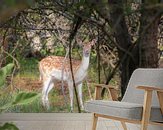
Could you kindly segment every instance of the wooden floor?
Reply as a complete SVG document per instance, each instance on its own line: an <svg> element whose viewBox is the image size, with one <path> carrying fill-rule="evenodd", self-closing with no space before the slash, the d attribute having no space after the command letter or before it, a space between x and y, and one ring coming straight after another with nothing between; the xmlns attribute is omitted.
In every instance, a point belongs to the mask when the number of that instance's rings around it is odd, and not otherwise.
<svg viewBox="0 0 163 130"><path fill-rule="evenodd" d="M91 125L92 115L88 113L81 113L83 114L75 113L38 113L40 114L34 113L3 113L5 114L0 114L0 125L1 125L6 122L11 122L17 125L17 127L21 130L91 130ZM98 127L97 125L97 130L123 130L121 124L118 122L111 120L99 118Z"/></svg>

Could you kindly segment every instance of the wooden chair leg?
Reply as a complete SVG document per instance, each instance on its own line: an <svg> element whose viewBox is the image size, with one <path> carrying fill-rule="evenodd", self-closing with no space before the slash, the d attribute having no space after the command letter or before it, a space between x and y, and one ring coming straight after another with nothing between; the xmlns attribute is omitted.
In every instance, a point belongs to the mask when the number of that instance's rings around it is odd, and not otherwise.
<svg viewBox="0 0 163 130"><path fill-rule="evenodd" d="M161 110L161 111L163 115L163 92L157 92L158 97Z"/></svg>
<svg viewBox="0 0 163 130"><path fill-rule="evenodd" d="M144 100L143 110L143 114L141 124L141 130L147 130L148 125L150 117L151 106L152 98L152 91L145 91Z"/></svg>
<svg viewBox="0 0 163 130"><path fill-rule="evenodd" d="M127 130L127 126L126 126L125 122L121 121L122 126L124 130Z"/></svg>
<svg viewBox="0 0 163 130"><path fill-rule="evenodd" d="M93 116L92 129L92 130L96 130L96 129L98 118L95 114L94 112Z"/></svg>

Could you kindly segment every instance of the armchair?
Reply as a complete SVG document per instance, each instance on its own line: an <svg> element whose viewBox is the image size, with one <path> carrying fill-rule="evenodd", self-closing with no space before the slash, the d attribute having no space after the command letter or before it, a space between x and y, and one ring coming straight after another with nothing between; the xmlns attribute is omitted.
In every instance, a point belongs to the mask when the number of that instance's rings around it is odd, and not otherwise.
<svg viewBox="0 0 163 130"><path fill-rule="evenodd" d="M148 124L157 125L163 126L163 69L157 69L159 68L153 69L143 69L139 68L134 71L129 81L127 89L125 94L121 102L117 101L109 101L97 100L87 101L85 105L85 107L86 111L91 112L93 113L93 117L92 130L96 130L97 120L98 122L98 117L108 118L111 119L120 121L124 129L125 130L127 130L126 122L127 123L141 124L141 130L147 130L148 126ZM96 93L96 99L98 99L99 92L97 90Z"/></svg>

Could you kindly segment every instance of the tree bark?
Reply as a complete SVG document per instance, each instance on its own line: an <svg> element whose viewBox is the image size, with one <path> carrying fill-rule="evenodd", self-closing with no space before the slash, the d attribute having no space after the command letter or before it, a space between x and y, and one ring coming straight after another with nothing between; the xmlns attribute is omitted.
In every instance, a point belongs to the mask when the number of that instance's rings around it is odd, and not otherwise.
<svg viewBox="0 0 163 130"><path fill-rule="evenodd" d="M154 68L158 67L158 59L159 61L158 54L158 39L158 27L161 16L159 10L154 8L148 9L147 10L145 6L143 10L142 8L142 14L140 22L140 29L139 36L140 36L138 41L139 47L139 67L146 68Z"/></svg>
<svg viewBox="0 0 163 130"><path fill-rule="evenodd" d="M125 17L123 13L123 1L121 0L108 0L110 5L111 10L110 11L111 24L113 28L114 33L117 44L122 48L118 50L118 55L120 60L124 58L124 59L121 63L120 67L121 77L121 90L122 96L123 96L126 90L129 79L134 70L139 67L144 68L153 68L158 67L158 51L157 44L158 24L161 16L158 9L145 9L145 8L141 11L140 26L139 38L137 42L136 46L133 46L130 39L130 35L128 31L125 19ZM130 55L126 54L129 53ZM156 3L158 2L157 0Z"/></svg>
<svg viewBox="0 0 163 130"><path fill-rule="evenodd" d="M131 42L130 38L130 34L129 34L125 19L125 15L123 13L123 4L122 0L110 0L109 3L111 7L110 16L111 20L111 24L113 28L115 38L117 43L121 48L122 49L118 48L118 54L119 60L123 59L121 62L120 67L120 69L119 67L121 74L120 72L121 82L121 90L122 96L123 96L126 90L127 85L130 77L132 73L137 67L137 60L135 51L133 51L134 46L133 45ZM128 55L129 54L131 55Z"/></svg>
<svg viewBox="0 0 163 130"><path fill-rule="evenodd" d="M117 50L118 48L118 57L120 61L120 68L121 86L120 85L122 96L123 96L125 92L129 79L133 71L137 68L138 62L138 58L137 53L138 51L134 51L139 48L137 47L135 47L136 49L134 50L134 47L133 44L132 44L126 23L125 18L123 7L123 0L108 0L108 2L100 1L96 0L96 3L94 3L95 7L95 8L100 14L109 24L110 25L112 30L110 30L115 37L116 42L118 45ZM103 92L102 94L104 94L104 89ZM110 80L110 76L108 79ZM108 81L105 82L108 83Z"/></svg>

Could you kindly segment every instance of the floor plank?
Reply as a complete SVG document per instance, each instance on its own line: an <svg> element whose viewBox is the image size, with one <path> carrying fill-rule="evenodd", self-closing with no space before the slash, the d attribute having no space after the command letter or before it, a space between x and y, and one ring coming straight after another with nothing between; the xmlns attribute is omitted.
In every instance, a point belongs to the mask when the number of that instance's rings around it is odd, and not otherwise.
<svg viewBox="0 0 163 130"><path fill-rule="evenodd" d="M6 122L11 122L17 125L17 127L21 130L91 130L92 118L92 114L88 113L46 113L4 113L0 115L0 123L1 125L5 123ZM105 119L101 118L100 117L98 122L97 129L98 130L123 130L120 124L119 123L112 120Z"/></svg>

